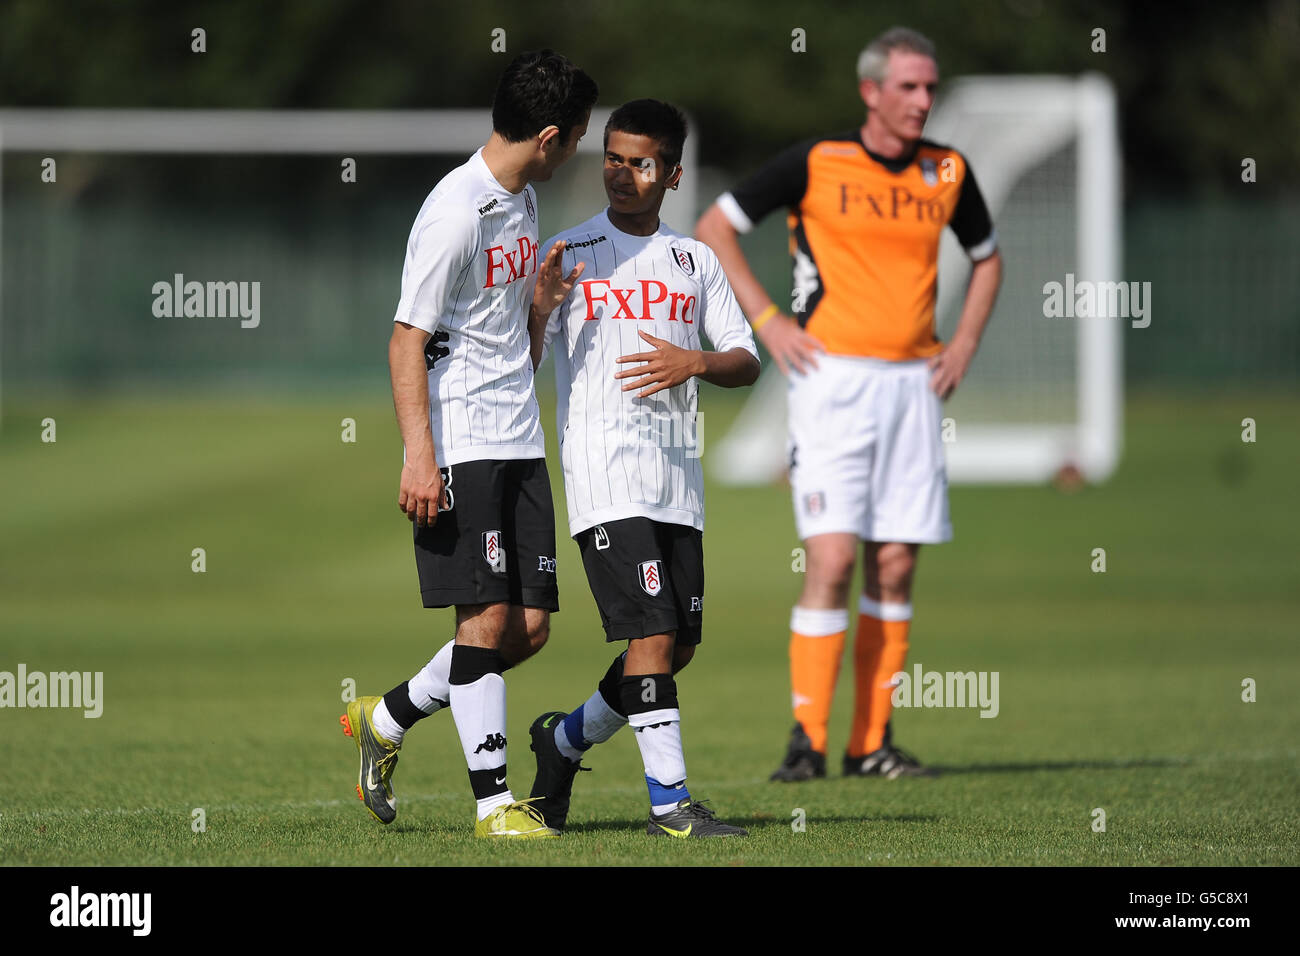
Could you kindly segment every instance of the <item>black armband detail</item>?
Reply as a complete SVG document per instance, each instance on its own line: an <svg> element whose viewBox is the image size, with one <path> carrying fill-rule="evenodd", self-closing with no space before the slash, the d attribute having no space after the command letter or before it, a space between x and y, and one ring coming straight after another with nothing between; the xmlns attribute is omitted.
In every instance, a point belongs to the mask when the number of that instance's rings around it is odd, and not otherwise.
<svg viewBox="0 0 1300 956"><path fill-rule="evenodd" d="M506 766L504 762L500 767L468 772L472 790L477 801L505 792L508 788L505 782L506 772Z"/></svg>
<svg viewBox="0 0 1300 956"><path fill-rule="evenodd" d="M462 685L471 684L488 674L502 674L506 668L506 664L499 650L458 644L454 646L450 667L449 680L450 685Z"/></svg>
<svg viewBox="0 0 1300 956"><path fill-rule="evenodd" d="M417 721L431 715L421 710L411 702L409 694L409 680L402 683L385 694L383 699L390 716L404 729L410 729Z"/></svg>
<svg viewBox="0 0 1300 956"><path fill-rule="evenodd" d="M627 714L623 707L621 699L620 683L623 679L625 651L615 658L598 685L598 690L607 706L616 713L626 718Z"/></svg>
<svg viewBox="0 0 1300 956"><path fill-rule="evenodd" d="M620 700L628 716L665 709L678 709L677 686L671 674L624 676L620 684Z"/></svg>

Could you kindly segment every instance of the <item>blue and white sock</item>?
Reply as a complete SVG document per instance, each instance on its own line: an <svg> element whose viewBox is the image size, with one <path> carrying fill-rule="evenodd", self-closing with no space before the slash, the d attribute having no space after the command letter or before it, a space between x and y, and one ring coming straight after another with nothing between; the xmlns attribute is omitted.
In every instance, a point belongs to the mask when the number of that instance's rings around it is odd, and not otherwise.
<svg viewBox="0 0 1300 956"><path fill-rule="evenodd" d="M626 651L616 657L599 683L596 693L555 727L554 738L559 751L569 760L579 761L592 744L605 742L628 721L621 703L621 685Z"/></svg>
<svg viewBox="0 0 1300 956"><path fill-rule="evenodd" d="M636 739L642 758L653 813L661 815L674 809L682 800L691 798L687 787L676 685L671 674L625 676L620 683L620 700L628 715L628 723L636 732Z"/></svg>
<svg viewBox="0 0 1300 956"><path fill-rule="evenodd" d="M555 742L561 753L568 759L577 762L592 745L605 742L628 722L626 717L610 708L599 691L555 725Z"/></svg>
<svg viewBox="0 0 1300 956"><path fill-rule="evenodd" d="M686 785L686 773L680 731L680 713L676 708L629 716L629 723L636 731L636 740L642 756L652 810L658 816L675 809L681 800L691 798Z"/></svg>

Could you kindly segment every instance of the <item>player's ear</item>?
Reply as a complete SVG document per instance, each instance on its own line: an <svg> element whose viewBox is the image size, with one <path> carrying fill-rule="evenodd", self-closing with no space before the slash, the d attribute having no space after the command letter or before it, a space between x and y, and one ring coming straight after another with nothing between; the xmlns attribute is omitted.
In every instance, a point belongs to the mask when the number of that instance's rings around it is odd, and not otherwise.
<svg viewBox="0 0 1300 956"><path fill-rule="evenodd" d="M545 152L554 147L560 146L558 126L551 125L542 129L537 135L537 141L540 149Z"/></svg>
<svg viewBox="0 0 1300 956"><path fill-rule="evenodd" d="M673 172L669 176L666 184L666 188L673 189L677 189L683 173L683 168L680 163L673 168Z"/></svg>
<svg viewBox="0 0 1300 956"><path fill-rule="evenodd" d="M874 109L879 95L879 85L872 79L868 78L860 80L859 87L859 93L865 105L870 109Z"/></svg>

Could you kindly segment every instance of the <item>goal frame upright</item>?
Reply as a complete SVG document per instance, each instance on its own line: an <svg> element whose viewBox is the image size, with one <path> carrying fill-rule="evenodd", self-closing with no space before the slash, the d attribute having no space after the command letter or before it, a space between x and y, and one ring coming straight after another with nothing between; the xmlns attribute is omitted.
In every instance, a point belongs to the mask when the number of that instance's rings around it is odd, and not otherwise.
<svg viewBox="0 0 1300 956"><path fill-rule="evenodd" d="M1098 282L1119 281L1122 257L1121 172L1115 91L1108 78L1091 73L1080 76L980 76L959 78L946 87L927 124L925 137L954 146L970 159L994 221L1017 183L1039 163L1071 146L1075 170L1072 196L1075 212L1072 269L1077 278ZM1069 422L955 421L954 438L945 442L949 480L954 483L1007 484L1047 482L1071 465L1090 482L1106 481L1118 467L1123 441L1123 318L1052 318L1036 315L1030 321L1073 322L1074 414ZM780 480L787 468L785 383L778 371L768 368L728 433L710 453L712 475L726 484L748 485ZM940 257L938 315L965 294L970 263L952 241L949 253ZM1032 274L1036 284L1064 280L1066 276ZM971 372L977 388L981 363L978 354ZM1024 263L1009 262L1008 269L1025 269Z"/></svg>

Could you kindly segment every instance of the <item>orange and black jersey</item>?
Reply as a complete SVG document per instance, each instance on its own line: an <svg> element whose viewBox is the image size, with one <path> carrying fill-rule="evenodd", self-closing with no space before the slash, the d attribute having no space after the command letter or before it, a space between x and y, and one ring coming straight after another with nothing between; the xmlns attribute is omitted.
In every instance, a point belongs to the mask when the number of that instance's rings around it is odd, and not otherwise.
<svg viewBox="0 0 1300 956"><path fill-rule="evenodd" d="M719 206L737 230L744 233L774 209L787 207L794 272L794 315L830 353L898 360L927 357L941 350L934 328L939 243L943 228L949 225L973 261L987 258L996 250L996 237L988 210L965 158L954 149L921 139L911 156L892 161L868 151L857 131L803 141L780 153L734 190L719 198Z"/></svg>

